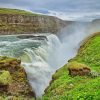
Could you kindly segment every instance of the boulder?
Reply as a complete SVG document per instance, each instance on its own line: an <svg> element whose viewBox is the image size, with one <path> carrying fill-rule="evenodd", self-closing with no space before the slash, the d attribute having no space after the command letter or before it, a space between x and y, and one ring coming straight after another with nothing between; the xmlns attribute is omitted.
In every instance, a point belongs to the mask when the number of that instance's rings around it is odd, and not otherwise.
<svg viewBox="0 0 100 100"><path fill-rule="evenodd" d="M69 75L73 76L77 76L77 75L81 76L88 75L90 74L91 70L87 65L76 62L70 62L69 64L68 62L68 67Z"/></svg>

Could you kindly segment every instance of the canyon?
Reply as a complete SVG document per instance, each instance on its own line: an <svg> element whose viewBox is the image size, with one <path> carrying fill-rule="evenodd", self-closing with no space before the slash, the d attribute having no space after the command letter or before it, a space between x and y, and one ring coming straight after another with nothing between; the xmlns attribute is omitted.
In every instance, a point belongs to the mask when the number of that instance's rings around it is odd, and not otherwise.
<svg viewBox="0 0 100 100"><path fill-rule="evenodd" d="M0 8L0 34L4 34L2 35L7 34L7 35L10 34L23 34L38 33L56 33L62 28L71 23L71 21L65 21L55 17L51 16L42 15L38 14L35 14L28 12L20 10L15 10L17 9L13 10L13 9ZM12 13L15 12L17 13Z"/></svg>

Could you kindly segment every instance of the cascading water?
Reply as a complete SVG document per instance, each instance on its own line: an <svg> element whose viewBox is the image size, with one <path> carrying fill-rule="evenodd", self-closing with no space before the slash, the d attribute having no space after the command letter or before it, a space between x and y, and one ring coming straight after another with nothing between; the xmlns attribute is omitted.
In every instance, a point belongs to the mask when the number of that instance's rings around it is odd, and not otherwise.
<svg viewBox="0 0 100 100"><path fill-rule="evenodd" d="M74 23L61 31L59 36L59 34L58 33L59 39L56 35L50 34L45 35L46 33L38 36L40 36L40 39L35 39L31 38L25 39L18 38L17 36L1 36L0 39L0 55L14 57L20 58L22 62L22 66L24 66L29 82L31 85L36 94L36 98L37 97L41 96L48 85L52 78L52 74L58 69L64 65L68 60L75 56L80 45L80 42L89 35L87 31L86 31L88 27L88 24L78 23ZM42 38L43 35L46 38Z"/></svg>

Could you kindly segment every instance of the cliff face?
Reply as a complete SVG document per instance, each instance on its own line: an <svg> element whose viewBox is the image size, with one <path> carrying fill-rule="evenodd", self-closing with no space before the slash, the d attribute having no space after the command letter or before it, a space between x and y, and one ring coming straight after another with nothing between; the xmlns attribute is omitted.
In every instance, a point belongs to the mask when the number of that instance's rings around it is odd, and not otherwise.
<svg viewBox="0 0 100 100"><path fill-rule="evenodd" d="M3 57L0 56L0 100L26 100L24 99L29 100L34 100L35 94L32 90L31 86L29 85L25 71L23 68L22 66L21 68L21 61L17 59L13 58Z"/></svg>
<svg viewBox="0 0 100 100"><path fill-rule="evenodd" d="M34 16L30 14L31 15L25 14L24 15L18 14L12 14L0 13L0 34L18 34L22 33L20 34L24 33L22 34L29 33L44 33L48 32L55 33L65 26L71 22L66 22L62 20L55 17L49 16L40 15L36 15Z"/></svg>

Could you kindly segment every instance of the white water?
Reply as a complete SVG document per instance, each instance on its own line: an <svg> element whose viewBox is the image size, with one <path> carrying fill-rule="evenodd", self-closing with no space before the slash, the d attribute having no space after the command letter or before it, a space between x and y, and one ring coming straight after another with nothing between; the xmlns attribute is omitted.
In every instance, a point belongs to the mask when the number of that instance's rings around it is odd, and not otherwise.
<svg viewBox="0 0 100 100"><path fill-rule="evenodd" d="M75 56L80 45L82 40L88 36L89 34L88 30L89 24L85 23L74 23L64 29L59 33L58 32L59 39L56 35L50 34L52 35L45 36L47 37L47 41L40 41L41 45L36 48L34 47L33 43L34 41L34 44L37 44L37 42L33 40L29 39L21 40L17 40L12 42L10 41L8 45L7 43L3 41L1 45L6 45L6 47L2 48L0 48L0 55L6 55L16 57L17 54L15 53L19 51L19 56L17 57L20 57L22 61L22 65L23 65L26 71L28 78L29 82L31 85L36 94L36 97L39 97L43 95L45 90L52 78L52 74L58 69L64 65L67 61ZM32 46L29 46L30 45Z"/></svg>

